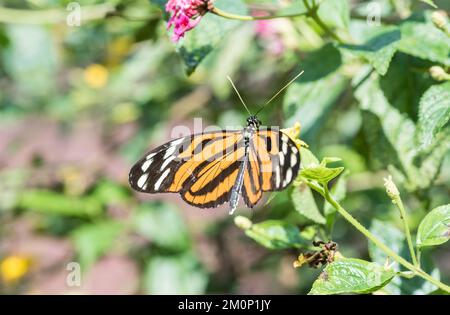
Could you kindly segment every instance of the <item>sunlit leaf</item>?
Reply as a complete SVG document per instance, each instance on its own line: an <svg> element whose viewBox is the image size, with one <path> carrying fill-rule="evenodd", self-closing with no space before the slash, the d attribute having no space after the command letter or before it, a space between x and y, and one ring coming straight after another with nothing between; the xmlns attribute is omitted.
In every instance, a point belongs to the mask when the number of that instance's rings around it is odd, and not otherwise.
<svg viewBox="0 0 450 315"><path fill-rule="evenodd" d="M437 8L437 6L434 2L433 0L419 0L421 1L428 4L433 7L436 8Z"/></svg>
<svg viewBox="0 0 450 315"><path fill-rule="evenodd" d="M442 84L433 86L427 90L421 99L419 108L418 131L417 136L420 147L426 147L433 143L436 134L441 131L448 122L450 118L450 81Z"/></svg>
<svg viewBox="0 0 450 315"><path fill-rule="evenodd" d="M380 240L391 248L396 253L407 260L411 260L404 233L398 228L388 221L382 221L375 219L371 222L370 231ZM382 291L390 294L414 295L418 294L419 295L428 294L436 289L436 287L427 281L419 277L415 277L411 279L403 277L396 277L388 284L382 288ZM406 271L403 267L388 257L388 255L370 241L368 241L369 254L372 260L373 261L381 265L389 265L394 271ZM439 270L435 267L426 253L423 253L421 261L421 268L431 275L436 279L439 279Z"/></svg>
<svg viewBox="0 0 450 315"><path fill-rule="evenodd" d="M294 205L296 212L297 210L300 214L313 221L320 224L325 224L325 219L319 210L317 206L310 188L303 182L298 186L293 187L291 195L292 201Z"/></svg>
<svg viewBox="0 0 450 315"><path fill-rule="evenodd" d="M450 66L450 38L443 32L438 29L431 23L424 23L413 21L406 21L400 25L402 39L398 43L397 48L403 52L417 57Z"/></svg>
<svg viewBox="0 0 450 315"><path fill-rule="evenodd" d="M305 178L310 180L314 180L323 183L327 183L331 180L339 175L344 169L343 167L331 168L326 167L322 166L319 166L315 167L311 167L300 171L300 175Z"/></svg>
<svg viewBox="0 0 450 315"><path fill-rule="evenodd" d="M350 18L350 4L348 0L323 0L320 4L318 14L328 26L340 28L347 28L349 24Z"/></svg>
<svg viewBox="0 0 450 315"><path fill-rule="evenodd" d="M324 295L350 293L354 293L365 294L373 292L383 287L395 276L395 272L391 269L387 269L377 264L358 259L344 258L335 261L327 266L316 281L315 281L309 294L316 295Z"/></svg>
<svg viewBox="0 0 450 315"><path fill-rule="evenodd" d="M265 247L271 249L301 248L306 246L308 243L301 235L299 229L295 226L280 220L269 220L251 225L251 227L245 230L246 235Z"/></svg>
<svg viewBox="0 0 450 315"><path fill-rule="evenodd" d="M367 60L375 69L380 75L385 75L387 71L391 61L397 49L395 44L400 40L401 36L400 31L395 28L393 29L387 30L371 39L364 44L360 45L342 45L343 48L348 50L355 55L363 58Z"/></svg>
<svg viewBox="0 0 450 315"><path fill-rule="evenodd" d="M73 197L64 195L56 192L44 190L26 190L21 193L18 198L18 206L22 208L31 210L47 214L51 214L69 216L82 217L97 216L103 212L103 208L101 202L95 198L91 197Z"/></svg>
<svg viewBox="0 0 450 315"><path fill-rule="evenodd" d="M287 118L286 125L291 127L295 122L300 121L302 126L302 133L308 133L324 116L335 103L340 94L344 91L347 81L337 70L341 65L341 56L339 50L331 45L327 45L310 54L306 59L301 62L301 68L304 72L287 90L283 103L284 114Z"/></svg>
<svg viewBox="0 0 450 315"><path fill-rule="evenodd" d="M416 154L416 147L412 138L415 132L416 128L413 122L391 105L380 87L379 80L374 76L367 79L364 83L360 84L355 94L363 113L364 125L364 130L370 146L370 153L375 162L379 163L384 167L392 165L405 174L410 186L418 185L418 171L413 165L413 160Z"/></svg>
<svg viewBox="0 0 450 315"><path fill-rule="evenodd" d="M302 168L309 168L318 166L320 164L319 161L315 156L310 150L303 147L301 147L300 150L301 160L301 164Z"/></svg>
<svg viewBox="0 0 450 315"><path fill-rule="evenodd" d="M434 246L442 244L446 242L450 239L450 203L436 208L427 214L420 224L418 230L416 244L420 247L425 247Z"/></svg>

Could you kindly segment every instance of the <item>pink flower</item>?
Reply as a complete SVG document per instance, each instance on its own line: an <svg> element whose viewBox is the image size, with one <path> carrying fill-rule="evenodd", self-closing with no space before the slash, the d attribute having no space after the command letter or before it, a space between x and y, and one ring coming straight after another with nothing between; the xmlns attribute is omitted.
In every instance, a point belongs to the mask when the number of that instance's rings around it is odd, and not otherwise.
<svg viewBox="0 0 450 315"><path fill-rule="evenodd" d="M257 20L256 23L255 32L258 38L263 42L266 49L269 53L275 56L280 56L284 51L284 45L281 36L281 29L279 21L269 20Z"/></svg>
<svg viewBox="0 0 450 315"><path fill-rule="evenodd" d="M171 15L169 20L167 24L167 28L174 27L173 31L172 40L176 42L185 35L186 32L194 28L200 21L203 15L210 9L212 5L210 1L202 0L169 0L166 5L165 9Z"/></svg>

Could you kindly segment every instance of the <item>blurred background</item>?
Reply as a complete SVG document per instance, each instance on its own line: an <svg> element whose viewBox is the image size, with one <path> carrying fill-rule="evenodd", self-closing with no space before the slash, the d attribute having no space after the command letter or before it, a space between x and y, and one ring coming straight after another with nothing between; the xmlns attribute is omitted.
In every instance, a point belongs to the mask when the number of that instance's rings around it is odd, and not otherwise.
<svg viewBox="0 0 450 315"><path fill-rule="evenodd" d="M68 0L0 0L0 293L21 294L169 294L174 293L305 294L320 271L309 268L294 269L292 265L300 250L272 250L261 247L235 226L226 206L216 209L199 209L188 206L175 194L146 195L133 192L128 185L128 170L146 151L169 140L172 128L179 125L193 126L193 118L200 117L203 125L236 126L244 124L247 114L230 88L226 75L232 76L248 105L255 110L303 68L308 84L290 89L260 115L264 124L288 127L299 121L302 125L301 137L318 157L339 156L348 170L347 197L342 203L368 227L373 218L391 220L401 227L397 212L385 194L382 179L387 175L386 166L374 157L374 152L382 149L370 144L371 133L364 132L365 121L350 84L365 62L336 61L325 53L334 49L312 22L304 18L237 23L195 69L180 56L167 31L161 7L164 1L130 0L102 1L92 0L78 1L84 11L81 26L68 26L66 22ZM401 191L411 212L411 227L415 228L426 211L448 201L449 157L447 153L436 183L430 188ZM239 209L238 213L256 222L269 219L283 219L304 229L310 222L295 211L287 192L272 195L269 204L262 200L255 209ZM346 223L338 218L333 234L341 252L350 257L368 258L367 241ZM350 1L351 19L343 37L357 43L363 42L368 34L364 12L367 1ZM429 7L420 1L381 1L384 17L403 18L415 12L421 14ZM440 269L443 281L450 282L450 252L448 244L429 256ZM283 7L292 1L246 1L251 12ZM418 97L405 95L410 107L400 109L416 121ZM412 87L421 93L434 82L427 73L421 73L421 85ZM70 285L75 268L70 262L79 263L81 274L80 285ZM405 64L398 60L395 77L406 77ZM330 71L320 72L324 66L340 72L321 81ZM449 5L447 1L434 1L442 8ZM400 54L393 58L406 58Z"/></svg>

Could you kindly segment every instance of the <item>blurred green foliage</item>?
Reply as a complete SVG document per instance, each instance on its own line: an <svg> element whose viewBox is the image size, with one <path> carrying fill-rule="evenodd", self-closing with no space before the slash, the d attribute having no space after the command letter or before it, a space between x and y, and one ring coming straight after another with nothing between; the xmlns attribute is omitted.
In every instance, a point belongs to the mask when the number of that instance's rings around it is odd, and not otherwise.
<svg viewBox="0 0 450 315"><path fill-rule="evenodd" d="M450 35L433 23L432 1L405 0L397 1L380 0L380 26L367 21L369 1L321 0L317 15L343 42L337 42L312 19L304 16L260 22L231 20L208 13L177 45L170 40L163 0L78 1L82 8L81 26L66 26L68 0L2 0L0 5L0 264L15 255L33 262L23 275L5 267L1 269L0 292L15 293L144 293L148 294L265 293L325 294L346 292L369 293L378 290L391 294L431 294L437 288L419 278L394 277L394 272L404 271L398 264L386 271L386 255L345 222L320 196L301 181L282 192L273 193L254 210L240 208L237 213L252 219L240 229L233 224L227 209L195 209L184 204L176 194L148 196L132 192L127 182L129 168L145 151L169 140L173 125L192 126L192 118L201 117L204 128L211 124L223 127L243 125L247 116L225 78L230 74L253 112L302 69L306 72L260 115L264 124L291 127L298 121L302 125L300 138L310 146L302 149L302 177L328 183L332 196L397 253L409 260L400 215L384 191L382 178L392 173L408 212L408 223L422 250L422 267L434 277L450 283L448 216L450 165L448 123L450 116ZM272 14L307 13L304 1L215 0L216 7L235 14L254 14L264 10ZM306 267L294 269L292 265L299 253L315 249L312 240L336 241L344 258L328 265L320 277L317 270ZM67 263L73 261L81 263L82 287L66 286ZM354 275L344 288L336 284L345 273ZM438 9L450 11L449 1L435 1ZM340 161L325 158L331 156L341 157ZM91 285L105 282L105 287Z"/></svg>

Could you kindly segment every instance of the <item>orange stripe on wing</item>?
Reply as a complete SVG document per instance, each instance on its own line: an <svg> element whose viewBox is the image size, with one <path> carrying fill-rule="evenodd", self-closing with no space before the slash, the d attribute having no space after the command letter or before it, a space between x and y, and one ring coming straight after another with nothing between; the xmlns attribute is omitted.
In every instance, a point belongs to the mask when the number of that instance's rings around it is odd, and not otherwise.
<svg viewBox="0 0 450 315"><path fill-rule="evenodd" d="M202 205L213 202L217 200L225 194L229 192L233 185L227 183L235 183L238 173L238 169L237 169L228 176L221 182L216 186L214 190L203 195L192 195L189 190L184 194L184 198L189 202L195 205Z"/></svg>

